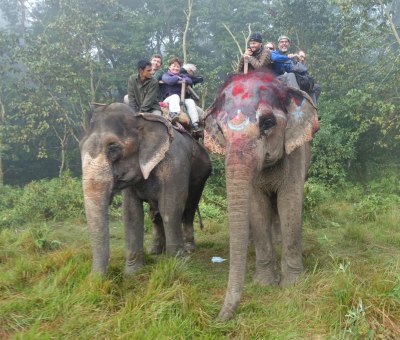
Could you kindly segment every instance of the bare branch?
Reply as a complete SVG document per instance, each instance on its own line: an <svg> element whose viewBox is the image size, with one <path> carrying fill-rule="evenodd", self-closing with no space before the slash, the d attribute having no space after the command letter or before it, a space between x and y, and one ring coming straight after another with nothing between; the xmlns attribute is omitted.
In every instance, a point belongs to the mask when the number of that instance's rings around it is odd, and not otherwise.
<svg viewBox="0 0 400 340"><path fill-rule="evenodd" d="M225 28L229 33L233 39L237 46L240 54L243 54L244 53L241 48L239 43L238 42L236 38L231 31L227 26L228 25L224 24L223 25Z"/></svg>
<svg viewBox="0 0 400 340"><path fill-rule="evenodd" d="M185 28L183 34L182 40L183 58L183 63L186 63L187 61L187 44L186 46L187 33L189 28L190 20L192 12L193 0L188 0L188 7L187 11L184 11L186 17L186 21Z"/></svg>
<svg viewBox="0 0 400 340"><path fill-rule="evenodd" d="M384 4L382 0L378 0L381 5L383 8L385 15L387 18L391 27L391 29L396 39L398 44L400 45L400 37L397 31L396 27L388 10L386 5Z"/></svg>

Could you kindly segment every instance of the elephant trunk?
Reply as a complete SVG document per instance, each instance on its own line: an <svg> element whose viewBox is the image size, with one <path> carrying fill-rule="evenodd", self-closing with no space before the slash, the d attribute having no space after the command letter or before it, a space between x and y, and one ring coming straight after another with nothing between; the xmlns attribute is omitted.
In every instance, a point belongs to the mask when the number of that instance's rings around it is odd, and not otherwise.
<svg viewBox="0 0 400 340"><path fill-rule="evenodd" d="M84 199L84 203L93 257L92 268L92 273L98 273L105 275L107 270L109 255L109 240L108 217L108 206L112 195L113 181L111 166L109 162L104 155L100 154L96 158L92 158L89 153L83 153L82 158L82 178Z"/></svg>
<svg viewBox="0 0 400 340"><path fill-rule="evenodd" d="M240 301L245 279L247 251L249 236L249 193L250 177L252 166L252 160L237 159L237 155L228 154L226 158L226 180L228 204L228 217L230 240L230 264L228 285L226 294L224 304L219 314L219 319L224 321L232 318Z"/></svg>

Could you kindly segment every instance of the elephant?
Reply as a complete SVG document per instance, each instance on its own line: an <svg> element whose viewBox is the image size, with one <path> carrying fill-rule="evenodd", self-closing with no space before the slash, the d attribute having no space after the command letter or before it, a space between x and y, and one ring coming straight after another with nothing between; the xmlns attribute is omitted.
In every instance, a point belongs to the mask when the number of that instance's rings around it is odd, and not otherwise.
<svg viewBox="0 0 400 340"><path fill-rule="evenodd" d="M147 202L152 213L158 249L165 249L168 255L184 254L184 244L189 244L189 248L194 248L193 220L205 183L211 172L211 163L207 151L186 132L177 130L163 117L151 114L135 114L128 105L121 103L113 103L108 105L98 105L94 109L89 128L80 142L82 166L82 179L84 202L92 251L92 273L107 274L109 256L108 206L116 192L122 191L125 238L125 274L133 274L144 265L144 217L143 202Z"/></svg>
<svg viewBox="0 0 400 340"><path fill-rule="evenodd" d="M258 284L287 286L292 285L303 271L302 254L302 211L304 184L310 161L310 142L319 128L317 110L310 97L301 90L285 86L266 70L260 70L245 74L232 74L221 87L214 102L206 113L204 145L209 151L225 155L225 161L230 247L230 263L228 284L223 306L217 318L227 320L233 317L240 301L245 279L247 250L251 230L256 256L256 267L253 279ZM280 225L282 254L280 275L279 275L273 245L273 234L274 224Z"/></svg>

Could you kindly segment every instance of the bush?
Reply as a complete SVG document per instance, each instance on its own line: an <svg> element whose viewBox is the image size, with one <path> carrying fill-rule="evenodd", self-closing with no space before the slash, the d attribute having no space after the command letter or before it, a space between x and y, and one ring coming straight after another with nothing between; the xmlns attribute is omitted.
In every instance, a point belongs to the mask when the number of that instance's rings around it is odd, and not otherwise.
<svg viewBox="0 0 400 340"><path fill-rule="evenodd" d="M67 172L63 177L49 180L43 180L32 182L23 188L4 187L0 192L0 226L7 227L16 227L31 222L47 220L60 221L70 218L82 217L84 214L81 180L70 176Z"/></svg>
<svg viewBox="0 0 400 340"><path fill-rule="evenodd" d="M318 213L318 207L329 198L329 192L326 186L320 183L312 181L306 181L304 188L304 214L306 219L310 219L312 220L318 218L319 214Z"/></svg>
<svg viewBox="0 0 400 340"><path fill-rule="evenodd" d="M356 216L363 222L376 221L379 215L385 213L388 209L390 205L390 198L385 198L378 194L372 194L363 198L360 202L356 204L355 209Z"/></svg>
<svg viewBox="0 0 400 340"><path fill-rule="evenodd" d="M218 219L225 216L227 208L226 196L216 193L216 189L210 185L206 185L206 186L203 192L202 199L200 202L200 211L203 217L211 219Z"/></svg>

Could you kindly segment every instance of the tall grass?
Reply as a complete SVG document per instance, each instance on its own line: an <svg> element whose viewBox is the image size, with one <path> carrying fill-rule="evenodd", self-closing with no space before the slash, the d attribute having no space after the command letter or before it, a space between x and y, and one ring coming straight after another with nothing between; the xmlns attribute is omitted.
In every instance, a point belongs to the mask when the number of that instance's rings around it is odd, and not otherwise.
<svg viewBox="0 0 400 340"><path fill-rule="evenodd" d="M91 254L85 221L71 211L63 215L52 215L44 220L41 205L35 206L39 213L26 221L22 217L19 223L10 223L0 231L0 338L31 339L49 339L53 338L78 339L96 338L103 339L237 339L395 339L400 337L400 226L399 201L393 193L397 189L383 190L385 183L373 183L366 196L365 189L354 185L339 189L328 188L311 181L306 186L303 254L306 271L297 284L290 288L263 287L252 283L251 278L254 268L255 251L250 247L248 255L248 273L242 300L235 318L227 323L219 323L215 318L223 302L228 275L229 263L212 264L212 255L229 259L229 244L225 210L226 200L213 186L207 187L201 204L205 226L202 231L196 230L197 252L184 258L145 255L146 266L133 277L123 275L123 229L120 221L114 220L110 223L111 247L109 273L104 279L90 274ZM49 187L58 188L60 196L67 197L63 190L75 192L80 196L80 184L77 179L59 179L64 184L43 182L33 184L23 189L8 189L11 201L16 193L25 200L34 192L55 193ZM2 196L2 216L16 216L15 207L6 204L6 197ZM62 205L76 209L75 202L80 198L73 195ZM47 211L53 211L46 199L38 197L37 202L44 202ZM380 196L382 200L366 199L370 195ZM150 240L151 232L146 231L146 246ZM364 218L369 210L373 211L372 218ZM24 195L24 189L32 193Z"/></svg>

